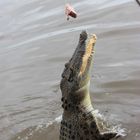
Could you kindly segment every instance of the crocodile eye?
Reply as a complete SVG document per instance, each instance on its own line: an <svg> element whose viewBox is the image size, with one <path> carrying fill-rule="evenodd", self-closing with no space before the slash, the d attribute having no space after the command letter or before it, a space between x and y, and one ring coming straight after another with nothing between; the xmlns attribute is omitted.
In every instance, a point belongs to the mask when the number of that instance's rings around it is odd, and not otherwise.
<svg viewBox="0 0 140 140"><path fill-rule="evenodd" d="M65 68L68 68L69 67L69 63L66 63L65 66Z"/></svg>
<svg viewBox="0 0 140 140"><path fill-rule="evenodd" d="M67 77L67 72L69 65L69 63L66 63L65 66L64 70L61 76L63 78Z"/></svg>
<svg viewBox="0 0 140 140"><path fill-rule="evenodd" d="M74 75L73 69L70 68L70 73L68 81L71 82L73 81Z"/></svg>

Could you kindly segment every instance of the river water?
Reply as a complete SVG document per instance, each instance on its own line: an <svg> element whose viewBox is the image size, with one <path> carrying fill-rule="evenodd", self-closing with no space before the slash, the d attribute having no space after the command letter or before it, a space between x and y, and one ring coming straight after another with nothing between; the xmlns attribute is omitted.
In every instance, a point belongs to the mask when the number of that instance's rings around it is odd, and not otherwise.
<svg viewBox="0 0 140 140"><path fill-rule="evenodd" d="M88 33L94 33L97 35L98 39L95 47L96 51L94 58L94 65L91 74L91 85L90 89L91 93L91 98L95 108L100 112L99 114L114 126L117 126L126 136L120 139L129 140L140 140L140 55L140 8L135 0L99 0L60 0L5 0L1 0L0 3L0 84L0 140L58 140L59 123L61 119L62 112L60 99L61 95L59 84L64 66L64 63L69 60L78 42L79 35L82 30L87 30ZM66 2L71 3L78 13L78 18L67 21L64 12L64 6Z"/></svg>

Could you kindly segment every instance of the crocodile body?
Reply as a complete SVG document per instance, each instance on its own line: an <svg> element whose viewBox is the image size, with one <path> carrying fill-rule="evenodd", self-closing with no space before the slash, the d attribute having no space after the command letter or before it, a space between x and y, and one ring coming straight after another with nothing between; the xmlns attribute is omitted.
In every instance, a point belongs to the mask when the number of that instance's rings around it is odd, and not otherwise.
<svg viewBox="0 0 140 140"><path fill-rule="evenodd" d="M59 140L109 140L118 135L114 132L109 132L101 133L97 124L96 118L94 117L93 110L94 110L91 103L89 91L90 81L90 70L92 63L92 58L94 51L94 46L96 42L96 35L88 35L85 30L81 32L80 37L78 45L72 57L69 61L69 62L65 64L65 68L62 74L62 79L60 85L61 90L62 94L62 106L64 110L62 117L61 125L60 130L60 135Z"/></svg>

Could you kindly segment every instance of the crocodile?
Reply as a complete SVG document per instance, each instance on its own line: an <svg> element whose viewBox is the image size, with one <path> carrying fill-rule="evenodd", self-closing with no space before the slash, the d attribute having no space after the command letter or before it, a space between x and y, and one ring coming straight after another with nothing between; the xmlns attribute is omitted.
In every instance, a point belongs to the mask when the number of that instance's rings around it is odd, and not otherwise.
<svg viewBox="0 0 140 140"><path fill-rule="evenodd" d="M110 131L105 132L101 132L99 128L98 123L94 114L94 109L91 103L90 95L89 91L90 81L90 72L92 64L94 51L94 47L97 38L95 34L87 34L87 32L86 31L82 31L79 38L79 42L75 51L68 63L65 64L65 66L64 70L62 74L62 78L60 83L60 87L62 94L62 99L61 97L63 112L62 119L60 127L60 131L59 140L111 140L112 138L116 138L117 134L116 132Z"/></svg>

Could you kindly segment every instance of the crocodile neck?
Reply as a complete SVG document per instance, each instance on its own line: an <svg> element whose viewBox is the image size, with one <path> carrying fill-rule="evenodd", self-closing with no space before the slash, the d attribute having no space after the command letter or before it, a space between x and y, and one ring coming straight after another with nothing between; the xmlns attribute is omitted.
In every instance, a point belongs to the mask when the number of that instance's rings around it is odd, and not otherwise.
<svg viewBox="0 0 140 140"><path fill-rule="evenodd" d="M92 109L93 111L93 108L91 102L89 91L90 81L88 83L78 90L75 92L71 94L74 95L72 99L71 98L69 99L65 99L65 101L63 103L70 105L72 104L74 105L70 107L69 105L66 109L64 109L63 118L64 119L69 119L73 114L77 115L79 112L80 110L80 113L85 112L87 113L91 111ZM76 100L76 103L72 103L74 102L72 101L75 96L75 98L78 97L79 101L77 102ZM65 106L66 108L66 105Z"/></svg>

